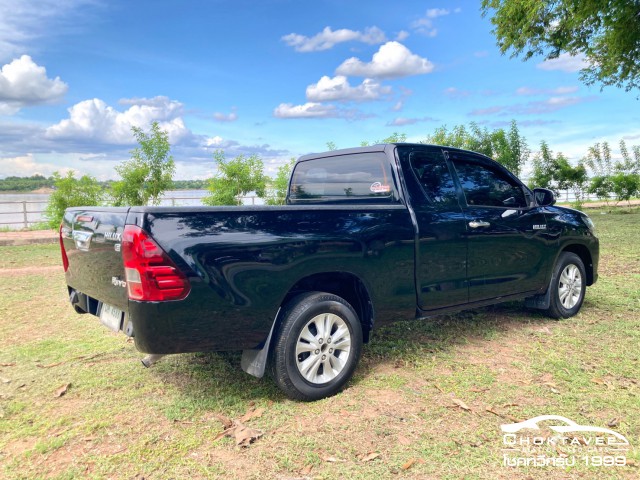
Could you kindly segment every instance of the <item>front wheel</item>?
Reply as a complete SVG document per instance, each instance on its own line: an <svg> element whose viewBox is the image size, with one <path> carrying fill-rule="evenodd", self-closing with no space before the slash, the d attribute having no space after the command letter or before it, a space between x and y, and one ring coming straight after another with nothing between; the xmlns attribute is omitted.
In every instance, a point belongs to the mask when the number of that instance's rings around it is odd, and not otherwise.
<svg viewBox="0 0 640 480"><path fill-rule="evenodd" d="M362 345L362 329L357 315L349 303L340 297L332 294L319 292L310 292L294 298L284 309L282 322L279 327L275 342L271 350L271 365L275 382L289 397L297 400L312 401L333 395L339 391L353 375L360 356Z"/></svg>
<svg viewBox="0 0 640 480"><path fill-rule="evenodd" d="M554 272L550 286L550 302L549 307L546 311L549 316L559 319L571 317L578 313L582 305L585 296L586 286L586 273L584 265L579 256L573 253L568 252L564 252L559 256L554 268Z"/></svg>

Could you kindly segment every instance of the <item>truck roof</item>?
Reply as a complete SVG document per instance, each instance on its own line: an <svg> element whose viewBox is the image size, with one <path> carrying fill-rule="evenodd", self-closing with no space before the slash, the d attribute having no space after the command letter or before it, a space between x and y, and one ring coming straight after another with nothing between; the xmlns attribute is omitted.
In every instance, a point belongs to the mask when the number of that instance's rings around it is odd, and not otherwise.
<svg viewBox="0 0 640 480"><path fill-rule="evenodd" d="M477 155L486 156L477 152L473 152L454 147L429 144L416 143L396 142L394 143L378 144L359 147L355 147L343 149L332 150L323 152L311 153L299 157L298 161L302 161L327 157L344 155L362 153L382 152L395 147L396 145L417 146L433 146L443 148L450 150L473 153Z"/></svg>
<svg viewBox="0 0 640 480"><path fill-rule="evenodd" d="M331 156L335 156L359 153L364 153L379 152L384 151L386 147L394 144L378 144L374 145L360 147L355 147L343 149L340 149L322 152L312 153L304 155L299 158L299 161L307 160Z"/></svg>

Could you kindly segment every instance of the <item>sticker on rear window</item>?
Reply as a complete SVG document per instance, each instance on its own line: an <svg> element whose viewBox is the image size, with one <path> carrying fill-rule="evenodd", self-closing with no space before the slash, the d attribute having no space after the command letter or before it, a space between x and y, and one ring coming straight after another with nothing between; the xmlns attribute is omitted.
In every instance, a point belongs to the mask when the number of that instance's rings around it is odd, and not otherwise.
<svg viewBox="0 0 640 480"><path fill-rule="evenodd" d="M374 193L387 193L391 191L391 187L388 185L382 185L381 182L374 182L370 187L370 191Z"/></svg>

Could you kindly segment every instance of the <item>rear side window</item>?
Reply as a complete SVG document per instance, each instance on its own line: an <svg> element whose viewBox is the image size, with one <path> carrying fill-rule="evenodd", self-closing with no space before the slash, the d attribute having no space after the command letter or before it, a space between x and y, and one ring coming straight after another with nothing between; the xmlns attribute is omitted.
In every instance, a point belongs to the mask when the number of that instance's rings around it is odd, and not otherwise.
<svg viewBox="0 0 640 480"><path fill-rule="evenodd" d="M429 200L434 204L453 206L457 206L458 202L456 188L453 180L441 151L412 151L409 156L412 169Z"/></svg>
<svg viewBox="0 0 640 480"><path fill-rule="evenodd" d="M373 200L391 201L393 194L393 182L389 161L384 153L364 153L323 158L299 162L296 166L292 176L289 200L293 202L318 201Z"/></svg>
<svg viewBox="0 0 640 480"><path fill-rule="evenodd" d="M519 184L502 172L474 162L454 159L453 163L467 202L468 206L488 206L518 208L527 207L527 202L523 189Z"/></svg>

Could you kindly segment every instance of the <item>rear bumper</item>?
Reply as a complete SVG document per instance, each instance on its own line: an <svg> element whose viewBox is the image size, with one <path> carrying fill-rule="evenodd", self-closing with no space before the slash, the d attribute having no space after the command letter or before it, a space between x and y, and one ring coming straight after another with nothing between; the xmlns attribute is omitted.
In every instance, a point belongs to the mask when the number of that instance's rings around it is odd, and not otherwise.
<svg viewBox="0 0 640 480"><path fill-rule="evenodd" d="M103 302L76 290L71 287L68 287L69 293L69 299L72 306L78 314L85 314L87 313L99 318L101 310L103 306ZM118 330L130 337L135 337L134 332L133 325L129 320L129 316L127 312L123 312L120 326Z"/></svg>
<svg viewBox="0 0 640 480"><path fill-rule="evenodd" d="M255 348L263 342L269 332L252 322L247 322L246 317L239 312L235 314L216 312L202 306L197 310L190 309L183 301L159 302L140 302L129 300L128 311L124 311L119 331L130 337L134 337L136 348L141 352L151 354L169 354L232 350L242 350ZM78 314L88 313L99 318L103 302L68 286L70 303ZM271 326L273 318L263 324Z"/></svg>

